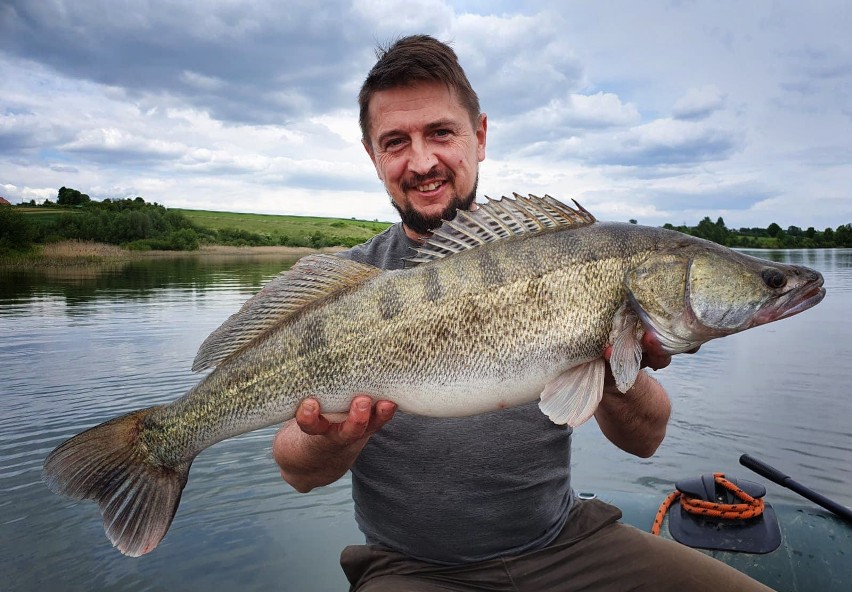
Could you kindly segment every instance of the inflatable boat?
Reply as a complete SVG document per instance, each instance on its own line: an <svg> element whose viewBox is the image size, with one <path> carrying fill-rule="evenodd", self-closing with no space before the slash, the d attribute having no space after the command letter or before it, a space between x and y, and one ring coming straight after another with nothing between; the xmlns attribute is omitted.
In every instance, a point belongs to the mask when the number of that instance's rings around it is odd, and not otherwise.
<svg viewBox="0 0 852 592"><path fill-rule="evenodd" d="M577 493L581 498L597 497L620 508L623 513L623 522L700 550L730 565L779 592L852 592L852 510L814 492L773 468L744 454L739 462L767 479L805 496L802 504L774 503L766 497L766 488L760 483L721 474L709 474L678 481L674 493L664 500L648 495Z"/></svg>

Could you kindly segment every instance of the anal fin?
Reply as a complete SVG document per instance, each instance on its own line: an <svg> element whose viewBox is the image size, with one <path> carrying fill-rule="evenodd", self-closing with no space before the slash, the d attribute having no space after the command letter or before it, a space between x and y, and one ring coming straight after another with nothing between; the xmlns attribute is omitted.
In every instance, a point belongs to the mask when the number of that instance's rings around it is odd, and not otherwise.
<svg viewBox="0 0 852 592"><path fill-rule="evenodd" d="M556 424L566 424L572 427L578 426L588 420L594 413L601 400L603 392L605 369L605 363L602 357L570 368L548 383L541 394L539 406L542 412Z"/></svg>

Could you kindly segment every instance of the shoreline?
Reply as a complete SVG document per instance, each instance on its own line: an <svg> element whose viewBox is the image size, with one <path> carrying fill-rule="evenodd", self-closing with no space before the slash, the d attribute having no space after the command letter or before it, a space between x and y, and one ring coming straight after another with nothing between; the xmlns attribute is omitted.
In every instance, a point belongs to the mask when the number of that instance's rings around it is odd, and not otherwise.
<svg viewBox="0 0 852 592"><path fill-rule="evenodd" d="M335 253L345 250L345 247L326 247L318 249L309 247L275 246L239 246L217 245L205 245L194 251L142 251L138 252L128 251L134 257L154 257L211 256L243 256L247 255L254 256L262 255L279 256L302 256L314 253Z"/></svg>
<svg viewBox="0 0 852 592"><path fill-rule="evenodd" d="M299 258L314 253L336 253L346 249L341 246L320 248L284 246L246 246L206 245L192 251L167 251L163 250L141 251L134 251L108 244L82 241L65 241L44 246L37 252L19 256L0 257L0 269L38 268L42 269L99 267L120 264L136 260L177 258L241 257Z"/></svg>

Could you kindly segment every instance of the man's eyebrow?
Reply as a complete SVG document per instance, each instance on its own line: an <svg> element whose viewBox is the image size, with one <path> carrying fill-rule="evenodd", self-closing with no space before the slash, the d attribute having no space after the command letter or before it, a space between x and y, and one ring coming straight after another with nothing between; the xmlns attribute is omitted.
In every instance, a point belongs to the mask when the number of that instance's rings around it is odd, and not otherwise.
<svg viewBox="0 0 852 592"><path fill-rule="evenodd" d="M390 130L380 134L376 140L376 144L380 146L384 143L384 141L390 138L402 136L406 134L400 130Z"/></svg>
<svg viewBox="0 0 852 592"><path fill-rule="evenodd" d="M428 124L424 127L429 131L433 131L437 129L446 128L455 129L459 127L459 123L452 119L442 119Z"/></svg>
<svg viewBox="0 0 852 592"><path fill-rule="evenodd" d="M431 132L438 129L447 128L455 130L459 127L459 123L452 119L440 119L424 125L424 130L427 132ZM408 133L399 129L394 129L383 132L379 135L376 141L380 147L387 139L402 136L408 135Z"/></svg>

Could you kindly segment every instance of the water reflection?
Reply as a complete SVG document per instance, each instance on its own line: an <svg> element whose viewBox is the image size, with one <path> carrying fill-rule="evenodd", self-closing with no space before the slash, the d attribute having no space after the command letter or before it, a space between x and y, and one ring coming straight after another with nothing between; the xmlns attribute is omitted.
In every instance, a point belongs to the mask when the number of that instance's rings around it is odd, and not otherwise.
<svg viewBox="0 0 852 592"><path fill-rule="evenodd" d="M149 298L165 289L174 288L197 290L216 289L223 286L239 285L249 291L257 289L271 277L282 270L290 267L298 258L293 256L265 257L187 256L152 260L136 260L96 267L86 266L75 268L20 270L0 270L0 302L10 302L37 297L61 296L69 307L99 299L119 299L128 297Z"/></svg>
<svg viewBox="0 0 852 592"><path fill-rule="evenodd" d="M268 450L274 427L222 442L197 458L179 511L169 535L154 553L136 560L121 557L105 539L96 506L55 496L41 483L40 470L45 455L64 438L122 412L172 400L199 380L188 368L200 342L251 294L294 260L189 258L138 262L93 273L48 276L39 271L0 275L0 474L0 562L4 570L2 589L20 590L190 590L277 589L303 592L346 589L336 559L342 546L362 540L352 520L348 479L307 495L296 494L281 482ZM638 459L621 452L606 441L592 422L576 430L573 475L577 489L665 495L676 480L712 470L746 476L736 460L743 451L755 454L842 503L852 504L852 399L846 394L852 375L848 362L852 357L852 250L753 252L759 256L814 266L824 273L829 294L823 303L805 314L705 345L696 356L678 356L669 368L656 374L673 397L674 413L665 443L652 459ZM771 497L799 502L791 492L770 485Z"/></svg>

